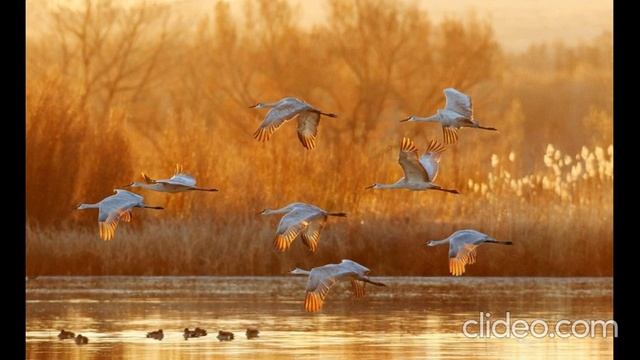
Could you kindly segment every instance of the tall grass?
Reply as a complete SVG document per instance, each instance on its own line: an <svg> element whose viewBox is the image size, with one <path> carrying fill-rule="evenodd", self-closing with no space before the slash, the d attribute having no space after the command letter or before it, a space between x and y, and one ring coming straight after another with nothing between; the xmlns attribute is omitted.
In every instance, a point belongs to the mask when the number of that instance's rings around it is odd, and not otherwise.
<svg viewBox="0 0 640 360"><path fill-rule="evenodd" d="M105 22L82 22L82 12L56 11L50 34L27 42L27 274L280 274L296 266L316 266L350 257L382 275L444 275L448 270L446 248L424 248L425 240L443 238L459 228L473 228L516 243L510 248L485 246L479 250L479 262L466 270L472 275L611 275L612 220L611 49L608 36L574 47L559 44L547 52L541 44L524 54L504 54L493 39L490 24L450 19L435 25L417 8L384 1L335 1L329 2L333 13L327 24L306 30L288 16L274 22L265 20L295 11L285 2L252 1L246 9L244 22L236 21L225 2L217 3L210 17L188 24L167 20L161 24L143 8L130 8L108 29L103 45L72 35L94 26L100 34ZM428 138L443 138L439 126L396 122L407 114L427 115L443 105L442 87L454 86L474 96L475 115L482 123L500 128L499 134L462 129L459 144L448 148L441 161L440 185L461 190L460 196L436 192L383 191L363 190L373 182L395 182L402 174L397 162L400 139L407 135L423 148ZM178 162L203 185L220 188L218 193L161 194L140 190L148 204L166 206L162 213L135 209L133 222L119 225L114 241L104 242L97 237L96 212L72 210L78 202L97 202L115 188L137 179L141 170L155 177L167 177ZM293 201L307 201L329 210L348 212L347 219L332 219L323 232L318 253L310 256L296 240L290 252L279 254L271 246L278 219L256 215L261 208L282 206ZM309 152L296 142L295 127L287 123L264 145L251 137L264 113L246 107L258 101L271 101L287 95L302 97L323 110L340 114L338 119L321 119L317 149ZM107 67L110 59L119 60L119 67ZM557 62L570 54L573 62ZM171 13L155 7L155 14ZM130 54L112 52L132 48ZM163 25L173 29L168 36ZM92 54L85 49L103 49Z"/></svg>

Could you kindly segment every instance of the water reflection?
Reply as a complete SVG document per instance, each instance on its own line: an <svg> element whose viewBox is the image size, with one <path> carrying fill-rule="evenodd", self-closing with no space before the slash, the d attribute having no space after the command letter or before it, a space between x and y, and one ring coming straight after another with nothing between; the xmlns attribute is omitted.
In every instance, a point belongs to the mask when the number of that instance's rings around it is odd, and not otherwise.
<svg viewBox="0 0 640 360"><path fill-rule="evenodd" d="M350 297L349 284L338 284L332 291L322 312L316 315L303 312L304 279L287 277L144 277L40 277L27 283L27 359L109 359L113 358L192 359L214 356L228 358L256 358L371 359L376 358L419 359L464 358L484 359L503 358L612 358L612 338L580 338L468 339L461 334L462 323L469 319L478 319L479 311L490 312L501 319L507 311L519 319L543 318L553 322L562 319L609 319L612 315L612 280L608 278L555 279L551 278L381 278L389 287L371 289L366 298L356 300ZM57 340L57 334L62 328L89 336L89 345L78 346L71 340ZM209 335L184 341L182 329L197 327L207 328ZM235 341L221 343L215 338L218 329L235 332ZM146 332L162 328L166 337L161 341L146 338ZM247 327L258 327L260 338L249 340L243 335Z"/></svg>

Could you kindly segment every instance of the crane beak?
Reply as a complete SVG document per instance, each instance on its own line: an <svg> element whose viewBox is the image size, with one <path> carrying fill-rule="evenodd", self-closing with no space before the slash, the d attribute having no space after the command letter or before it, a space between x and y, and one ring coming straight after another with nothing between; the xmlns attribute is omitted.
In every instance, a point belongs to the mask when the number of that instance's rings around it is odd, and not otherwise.
<svg viewBox="0 0 640 360"><path fill-rule="evenodd" d="M403 119L402 119L398 122L406 122L410 120L411 118L412 117L408 117Z"/></svg>
<svg viewBox="0 0 640 360"><path fill-rule="evenodd" d="M248 108L254 108L258 106L258 104L254 104L256 105L249 106Z"/></svg>
<svg viewBox="0 0 640 360"><path fill-rule="evenodd" d="M259 212L255 214L257 215L261 215L266 211L264 209Z"/></svg>
<svg viewBox="0 0 640 360"><path fill-rule="evenodd" d="M130 187L133 185L133 182L130 183L126 185L122 186L123 188Z"/></svg>
<svg viewBox="0 0 640 360"><path fill-rule="evenodd" d="M374 188L376 184L371 184L373 185L370 185L364 188L366 189L370 189Z"/></svg>

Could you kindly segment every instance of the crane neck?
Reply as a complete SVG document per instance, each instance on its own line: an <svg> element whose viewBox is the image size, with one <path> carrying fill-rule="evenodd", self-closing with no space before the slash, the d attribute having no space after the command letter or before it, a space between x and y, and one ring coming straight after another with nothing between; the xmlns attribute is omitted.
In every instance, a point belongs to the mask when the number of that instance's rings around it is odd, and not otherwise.
<svg viewBox="0 0 640 360"><path fill-rule="evenodd" d="M396 183L392 183L394 184L376 184L376 188L381 189L391 189L398 188L398 184Z"/></svg>
<svg viewBox="0 0 640 360"><path fill-rule="evenodd" d="M281 101L277 101L275 102L269 103L265 103L264 102L263 107L270 108L276 107L280 102Z"/></svg>
<svg viewBox="0 0 640 360"><path fill-rule="evenodd" d="M99 208L99 204L97 203L93 204L89 204L83 203L78 206L78 209L83 210L81 209L86 209Z"/></svg>
<svg viewBox="0 0 640 360"><path fill-rule="evenodd" d="M309 275L310 273L310 271L304 270L299 268L295 268L295 269L291 271L291 274L296 275Z"/></svg>
<svg viewBox="0 0 640 360"><path fill-rule="evenodd" d="M406 184L405 178L401 178L401 179L394 183L390 184L375 184L375 187L373 188L380 189L391 189L404 188Z"/></svg>
<svg viewBox="0 0 640 360"><path fill-rule="evenodd" d="M440 122L441 120L440 116L440 112L439 110L437 114L427 117L422 117L414 116L413 121L420 122Z"/></svg>
<svg viewBox="0 0 640 360"><path fill-rule="evenodd" d="M449 238L441 240L436 240L432 241L432 246L436 246L444 244L448 244L450 240Z"/></svg>

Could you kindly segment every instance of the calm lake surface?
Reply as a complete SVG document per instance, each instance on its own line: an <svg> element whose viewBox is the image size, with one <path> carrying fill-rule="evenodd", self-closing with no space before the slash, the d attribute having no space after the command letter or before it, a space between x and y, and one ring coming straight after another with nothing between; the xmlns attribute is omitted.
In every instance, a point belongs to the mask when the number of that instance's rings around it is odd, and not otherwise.
<svg viewBox="0 0 640 360"><path fill-rule="evenodd" d="M508 310L512 321L542 319L549 322L551 329L558 320L607 320L612 318L612 278L500 278L376 277L375 280L387 283L387 287L367 286L367 297L353 300L349 283L339 283L331 289L323 310L315 314L305 313L303 307L306 278L290 277L40 277L27 281L26 326L26 359L193 359L214 358L237 359L383 359L589 359L612 358L613 339L611 330L604 339L600 330L592 337L561 339L557 337L536 338L530 335L524 338L466 338L461 331L465 320L479 320L479 311L491 313L491 320L504 319ZM89 345L76 345L73 340L58 340L60 328L89 337ZM182 330L198 326L207 329L208 336L184 340ZM218 329L235 332L234 341L221 342L216 339ZM165 336L162 342L146 338L146 332L163 328ZM248 340L244 332L250 325L260 330L260 338ZM477 334L478 326L471 326L469 330Z"/></svg>

